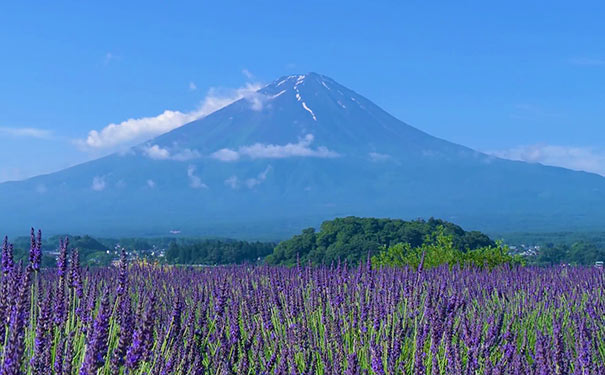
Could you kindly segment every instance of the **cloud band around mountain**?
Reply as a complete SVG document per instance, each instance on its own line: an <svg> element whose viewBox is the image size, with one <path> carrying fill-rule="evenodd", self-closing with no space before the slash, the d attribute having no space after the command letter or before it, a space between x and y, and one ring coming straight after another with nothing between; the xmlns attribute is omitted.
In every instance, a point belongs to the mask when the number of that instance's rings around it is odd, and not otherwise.
<svg viewBox="0 0 605 375"><path fill-rule="evenodd" d="M262 110L266 99L263 95L257 92L262 87L261 83L247 83L244 87L230 90L210 89L207 95L198 108L192 111L186 112L167 110L157 116L128 119L119 123L112 123L99 130L91 130L85 139L76 140L75 143L83 149L88 150L114 150L120 147L127 147L170 131L191 122L208 115L234 102L243 98L248 100L251 109L257 111Z"/></svg>
<svg viewBox="0 0 605 375"><path fill-rule="evenodd" d="M304 138L300 139L297 143L289 143L285 145L278 145L258 143L248 146L239 147L237 150L226 148L217 151L210 155L213 158L225 162L233 162L245 157L253 159L277 159L295 157L335 158L341 155L322 146L315 148L310 147L315 137L311 134L307 134Z"/></svg>
<svg viewBox="0 0 605 375"><path fill-rule="evenodd" d="M146 145L141 148L142 154L151 159L158 160L167 160L186 161L199 158L202 156L198 151L187 148L175 152L171 152L169 149L161 147L156 144L152 145Z"/></svg>
<svg viewBox="0 0 605 375"><path fill-rule="evenodd" d="M596 149L589 147L580 147L538 144L536 145L522 146L516 147L506 150L487 152L490 154L505 159L521 161L532 163L538 163L546 165L566 168L579 171L584 171L599 174L605 176L605 151Z"/></svg>

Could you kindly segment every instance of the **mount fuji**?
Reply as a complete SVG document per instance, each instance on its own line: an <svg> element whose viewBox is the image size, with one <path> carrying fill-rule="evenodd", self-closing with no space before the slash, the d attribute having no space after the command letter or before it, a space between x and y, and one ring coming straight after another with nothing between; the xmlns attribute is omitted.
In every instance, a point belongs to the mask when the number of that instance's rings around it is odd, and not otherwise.
<svg viewBox="0 0 605 375"><path fill-rule="evenodd" d="M189 235L209 235L248 238L281 238L332 217L349 215L409 218L436 216L470 228L491 231L546 230L593 228L605 224L605 178L594 174L501 159L431 136L393 117L364 97L323 75L310 73L283 77L255 92L207 116L131 148L128 152L114 154L54 173L20 181L0 184L0 233L21 233L32 225L53 233L61 232L121 235L163 235L174 229Z"/></svg>

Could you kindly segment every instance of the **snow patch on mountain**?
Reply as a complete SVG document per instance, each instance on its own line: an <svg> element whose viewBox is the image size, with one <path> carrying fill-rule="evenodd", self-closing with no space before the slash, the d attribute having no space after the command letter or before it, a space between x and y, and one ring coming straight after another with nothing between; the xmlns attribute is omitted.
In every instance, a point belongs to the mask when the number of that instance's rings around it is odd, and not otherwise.
<svg viewBox="0 0 605 375"><path fill-rule="evenodd" d="M310 113L314 121L317 121L317 119L313 111L308 107L304 101L302 103L303 108Z"/></svg>
<svg viewBox="0 0 605 375"><path fill-rule="evenodd" d="M286 92L286 90L283 90L278 93L274 95L270 96L270 99L274 99L280 96Z"/></svg>

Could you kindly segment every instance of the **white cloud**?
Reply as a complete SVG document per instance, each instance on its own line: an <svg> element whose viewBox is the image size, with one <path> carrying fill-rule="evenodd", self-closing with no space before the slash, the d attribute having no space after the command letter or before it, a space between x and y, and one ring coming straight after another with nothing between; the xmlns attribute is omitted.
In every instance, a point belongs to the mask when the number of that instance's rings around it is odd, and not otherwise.
<svg viewBox="0 0 605 375"><path fill-rule="evenodd" d="M191 81L190 83L189 81L189 90L192 91L196 91L197 89L197 87L195 83Z"/></svg>
<svg viewBox="0 0 605 375"><path fill-rule="evenodd" d="M170 158L170 153L168 150L157 145L152 145L154 146L146 147L143 149L143 153L148 157L155 160L165 160Z"/></svg>
<svg viewBox="0 0 605 375"><path fill-rule="evenodd" d="M272 170L272 166L269 165L265 170L261 172L254 178L250 178L245 181L246 186L251 189L265 181L269 172Z"/></svg>
<svg viewBox="0 0 605 375"><path fill-rule="evenodd" d="M202 181L200 177L196 175L196 167L193 165L189 165L187 170L187 174L189 178L190 183L190 187L197 189L204 188L204 189L209 187L204 183Z"/></svg>
<svg viewBox="0 0 605 375"><path fill-rule="evenodd" d="M240 156L238 152L227 148L223 148L211 154L211 157L218 160L226 162L239 160Z"/></svg>
<svg viewBox="0 0 605 375"><path fill-rule="evenodd" d="M100 131L94 130L90 131L86 139L78 142L84 149L93 150L111 149L128 144L135 143L144 139L152 137L174 129L194 120L199 117L197 112L185 113L167 110L155 117L150 117L131 119L125 121L117 124L110 124Z"/></svg>
<svg viewBox="0 0 605 375"><path fill-rule="evenodd" d="M147 145L142 147L142 152L145 156L155 160L167 160L186 161L199 158L202 156L197 150L193 150L188 148L183 149L172 154L168 149L161 147L157 145Z"/></svg>
<svg viewBox="0 0 605 375"><path fill-rule="evenodd" d="M253 79L254 77L254 75L247 69L243 69L242 71L242 75L243 73L245 77L249 79Z"/></svg>
<svg viewBox="0 0 605 375"><path fill-rule="evenodd" d="M250 103L250 108L255 111L261 111L264 107L267 101L271 99L271 97L269 97L263 94L256 92L255 92L248 95L244 98Z"/></svg>
<svg viewBox="0 0 605 375"><path fill-rule="evenodd" d="M257 143L249 146L242 146L237 151L225 148L213 153L211 157L221 161L235 161L242 157L248 157L254 159L274 159L294 157L306 157L329 158L339 157L339 154L322 146L314 149L310 147L314 139L313 134L308 134L296 143L289 143L285 145L277 145Z"/></svg>
<svg viewBox="0 0 605 375"><path fill-rule="evenodd" d="M196 150L188 149L190 148L186 148L174 154L171 158L172 160L181 161L186 161L194 159L197 159L201 157L201 154Z"/></svg>
<svg viewBox="0 0 605 375"><path fill-rule="evenodd" d="M33 128L24 128L4 127L0 127L0 134L3 134L16 137L25 137L43 139L48 139L52 138L52 132L48 130Z"/></svg>
<svg viewBox="0 0 605 375"><path fill-rule="evenodd" d="M115 150L116 148L128 146L167 132L214 112L240 99L245 98L249 101L253 110L261 110L265 101L264 95L256 92L263 86L258 83L249 83L244 86L233 90L224 90L213 88L209 90L207 95L198 108L189 112L166 110L158 116L150 117L134 118L118 123L112 123L99 130L91 130L85 139L77 140L76 144L85 150Z"/></svg>
<svg viewBox="0 0 605 375"><path fill-rule="evenodd" d="M521 146L506 150L488 152L488 153L501 158L542 164L552 166L556 166L570 169L595 173L605 176L605 150L599 150L589 147L581 147L537 144L537 145Z"/></svg>
<svg viewBox="0 0 605 375"><path fill-rule="evenodd" d="M239 180L237 176L231 176L224 181L225 184L233 189L237 189L239 186Z"/></svg>
<svg viewBox="0 0 605 375"><path fill-rule="evenodd" d="M154 188L156 186L155 182L151 179L148 179L146 182L148 187L150 188Z"/></svg>
<svg viewBox="0 0 605 375"><path fill-rule="evenodd" d="M392 158L391 157L391 156L387 154L383 154L374 152L370 152L369 155L370 159L375 162L379 162L386 161Z"/></svg>
<svg viewBox="0 0 605 375"><path fill-rule="evenodd" d="M106 185L105 178L102 176L95 176L93 179L91 188L95 191L102 191L105 189Z"/></svg>

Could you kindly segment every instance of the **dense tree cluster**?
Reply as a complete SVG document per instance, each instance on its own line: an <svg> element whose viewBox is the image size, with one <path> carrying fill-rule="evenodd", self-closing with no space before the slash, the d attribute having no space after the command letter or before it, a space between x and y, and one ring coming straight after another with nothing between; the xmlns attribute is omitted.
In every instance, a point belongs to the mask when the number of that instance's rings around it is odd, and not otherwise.
<svg viewBox="0 0 605 375"><path fill-rule="evenodd" d="M173 241L169 246L166 252L166 260L168 263L183 264L201 264L205 265L232 264L251 263L259 261L272 252L275 245L274 243L252 242L229 240L201 240L186 244L179 244Z"/></svg>
<svg viewBox="0 0 605 375"><path fill-rule="evenodd" d="M582 265L593 265L597 261L605 261L605 249L591 242L585 241L580 241L569 245L564 243L558 244L548 243L542 246L536 257L532 259L532 262L542 265L551 265L565 263L565 264Z"/></svg>
<svg viewBox="0 0 605 375"><path fill-rule="evenodd" d="M442 228L444 234L452 236L453 246L462 251L496 245L490 238L479 232L467 232L457 225L437 219L407 221L390 219L347 217L324 222L318 233L312 228L303 230L302 234L294 236L291 240L281 242L267 259L268 264L296 265L297 259L303 263L310 262L314 264L329 264L333 262L343 261L354 264L384 249L399 243L408 243L413 248L420 246L425 242L425 238Z"/></svg>

